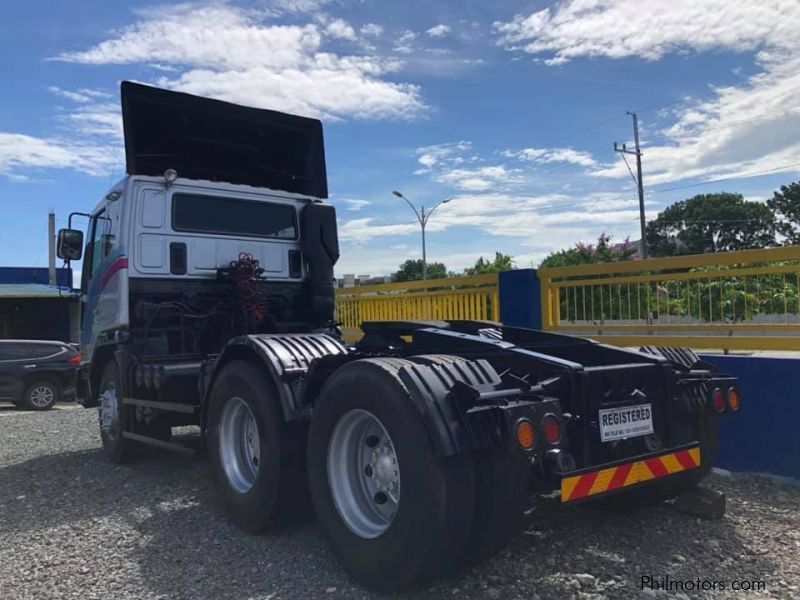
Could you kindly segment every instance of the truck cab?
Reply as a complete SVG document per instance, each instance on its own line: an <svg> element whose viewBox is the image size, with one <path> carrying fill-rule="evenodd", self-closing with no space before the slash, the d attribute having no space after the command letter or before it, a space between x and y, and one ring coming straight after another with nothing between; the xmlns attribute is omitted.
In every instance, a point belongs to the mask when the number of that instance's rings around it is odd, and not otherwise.
<svg viewBox="0 0 800 600"><path fill-rule="evenodd" d="M321 124L318 120L244 107L124 82L121 89L128 175L112 187L88 216L81 279L81 401L94 405L92 384L97 385L99 364L120 349L120 342L139 359L195 355L199 357L220 352L224 344L237 333L333 330L333 266L338 256L334 208L324 203L327 187ZM244 257L259 269L259 307L245 304L219 272ZM74 257L81 232L66 229L58 237L73 244L60 250L62 257ZM231 313L249 309L262 314L258 324L249 323L249 317Z"/></svg>

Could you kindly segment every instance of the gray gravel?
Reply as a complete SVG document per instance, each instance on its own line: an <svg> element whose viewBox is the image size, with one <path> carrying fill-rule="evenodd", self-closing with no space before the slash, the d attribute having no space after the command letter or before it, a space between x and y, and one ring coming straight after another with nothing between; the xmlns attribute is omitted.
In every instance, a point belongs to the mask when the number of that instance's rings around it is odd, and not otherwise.
<svg viewBox="0 0 800 600"><path fill-rule="evenodd" d="M350 581L338 566L313 522L274 534L248 537L229 524L213 492L206 461L155 451L133 466L117 467L105 460L99 447L95 411L73 407L35 415L0 406L0 598L376 598ZM629 514L616 514L593 509L560 509L546 502L535 512L530 528L499 557L468 572L457 574L407 592L399 598L616 598L759 597L800 598L800 487L762 478L726 478L714 475L707 484L728 493L728 514L722 521L703 521L678 513L667 504ZM766 581L766 592L736 594L729 590L702 594L641 591L639 586L642 575L679 580L756 580Z"/></svg>

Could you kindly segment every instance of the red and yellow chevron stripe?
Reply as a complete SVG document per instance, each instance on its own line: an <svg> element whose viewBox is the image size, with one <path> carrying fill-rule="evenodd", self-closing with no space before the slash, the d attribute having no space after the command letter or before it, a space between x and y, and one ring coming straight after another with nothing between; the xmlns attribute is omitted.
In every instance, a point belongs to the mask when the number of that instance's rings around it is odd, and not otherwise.
<svg viewBox="0 0 800 600"><path fill-rule="evenodd" d="M561 499L562 503L574 501L610 491L678 473L699 467L701 463L701 455L699 446L684 450L599 470L563 478L561 482Z"/></svg>

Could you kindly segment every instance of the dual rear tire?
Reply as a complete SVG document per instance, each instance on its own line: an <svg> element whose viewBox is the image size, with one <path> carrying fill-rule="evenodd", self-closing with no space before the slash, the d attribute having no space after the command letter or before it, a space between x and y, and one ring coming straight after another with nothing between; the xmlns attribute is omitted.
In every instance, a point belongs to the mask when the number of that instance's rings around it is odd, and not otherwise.
<svg viewBox="0 0 800 600"><path fill-rule="evenodd" d="M377 358L354 361L336 371L326 383L319 399L307 433L283 422L276 391L259 365L236 361L224 367L211 395L207 429L209 457L220 497L238 526L248 532L261 531L283 520L287 507L307 504L309 492L318 521L339 561L356 580L370 588L386 591L402 588L466 564L473 564L498 553L521 528L528 463L496 451L466 452L443 458L437 455L414 397L399 372L415 362L399 359Z"/></svg>

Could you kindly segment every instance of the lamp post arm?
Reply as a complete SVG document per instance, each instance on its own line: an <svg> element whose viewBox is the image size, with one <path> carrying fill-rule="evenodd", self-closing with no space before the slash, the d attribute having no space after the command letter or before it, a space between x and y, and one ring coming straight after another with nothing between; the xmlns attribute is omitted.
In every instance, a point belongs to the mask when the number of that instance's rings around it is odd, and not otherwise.
<svg viewBox="0 0 800 600"><path fill-rule="evenodd" d="M426 225L430 217L436 209L437 208L442 204L449 201L450 199L451 198L447 198L438 202L438 203L433 206L424 218L424 221L423 226Z"/></svg>
<svg viewBox="0 0 800 600"><path fill-rule="evenodd" d="M401 196L401 197L410 207L412 209L418 220L421 225L423 224L423 219L418 211L414 206L405 196Z"/></svg>

